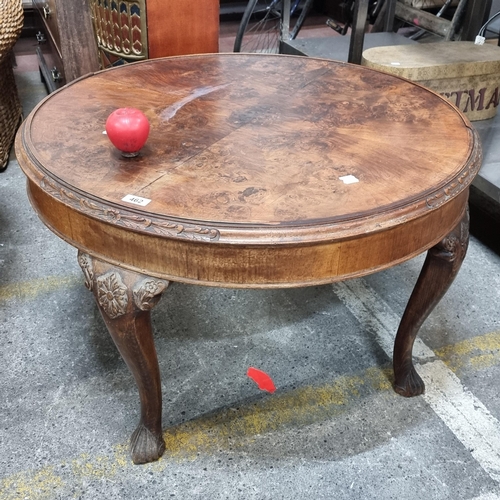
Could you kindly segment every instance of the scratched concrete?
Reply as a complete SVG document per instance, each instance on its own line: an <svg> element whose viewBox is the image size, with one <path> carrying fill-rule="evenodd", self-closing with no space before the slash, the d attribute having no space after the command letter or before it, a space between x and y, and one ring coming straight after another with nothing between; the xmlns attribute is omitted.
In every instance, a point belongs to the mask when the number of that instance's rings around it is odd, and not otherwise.
<svg viewBox="0 0 500 500"><path fill-rule="evenodd" d="M128 439L138 420L138 399L134 382L108 335L76 262L76 251L46 229L30 207L25 192L25 180L14 158L0 180L0 329L2 341L0 363L0 499L139 499L162 498L201 499L451 499L500 498L498 480L421 397L405 399L392 392L390 360L376 340L377 321L359 320L331 286L266 291L216 289L176 284L169 289L152 315L162 378L164 425L167 453L158 463L135 467L128 457ZM494 421L500 420L500 404L496 383L500 375L500 257L473 236L467 258L456 281L422 329L421 338L486 407ZM409 262L361 280L380 300L382 312L400 317L422 264L422 256ZM263 393L244 375L250 365L270 372L278 389L274 395ZM25 75L27 82L22 92L35 100L36 75ZM486 450L486 459L500 467L499 450Z"/></svg>

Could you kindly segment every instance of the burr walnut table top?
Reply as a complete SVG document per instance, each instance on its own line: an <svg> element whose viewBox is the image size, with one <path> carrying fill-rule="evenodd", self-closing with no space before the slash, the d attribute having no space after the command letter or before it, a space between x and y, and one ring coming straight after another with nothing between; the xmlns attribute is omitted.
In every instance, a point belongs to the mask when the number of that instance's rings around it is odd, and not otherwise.
<svg viewBox="0 0 500 500"><path fill-rule="evenodd" d="M33 206L48 227L79 249L79 263L110 333L136 381L141 401L141 419L131 438L132 459L136 464L157 460L165 450L161 421L162 389L152 330L150 312L171 280L218 286L251 287L300 286L332 282L377 271L429 250L421 272L400 323L394 345L394 388L405 397L421 394L425 387L412 362L412 347L419 328L454 279L465 256L468 242L468 187L480 166L481 154L476 134L461 113L443 98L415 84L374 70L332 61L272 55L218 54L150 60L102 72L79 80L52 94L31 113L18 132L16 146L18 161L28 178L28 193ZM120 107L140 108L152 124L149 140L137 158L123 158L103 133L108 114Z"/></svg>
<svg viewBox="0 0 500 500"><path fill-rule="evenodd" d="M445 99L413 83L366 68L333 61L274 55L215 54L150 60L109 70L79 80L52 94L33 111L17 134L18 161L29 178L28 190L35 209L50 228L74 246L107 262L162 278L213 285L267 287L324 283L376 271L410 258L435 245L457 225L465 210L469 185L480 166L480 148L469 122ZM121 106L142 109L152 125L148 142L137 158L123 158L103 133L107 116ZM145 206L122 200L128 195L152 200Z"/></svg>

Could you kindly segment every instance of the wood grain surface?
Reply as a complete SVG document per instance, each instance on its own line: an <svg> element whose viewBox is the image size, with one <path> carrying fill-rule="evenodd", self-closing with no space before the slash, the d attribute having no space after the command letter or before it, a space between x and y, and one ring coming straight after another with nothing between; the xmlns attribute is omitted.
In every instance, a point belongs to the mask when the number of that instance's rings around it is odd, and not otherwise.
<svg viewBox="0 0 500 500"><path fill-rule="evenodd" d="M219 34L219 0L147 0L148 48L150 58L154 58L174 55L218 52Z"/></svg>
<svg viewBox="0 0 500 500"><path fill-rule="evenodd" d="M283 56L228 54L158 59L109 70L77 82L56 93L39 106L27 120L18 137L20 164L32 181L30 189L33 202L50 227L79 248L132 269L145 269L165 278L206 283L267 286L328 281L379 269L411 257L435 244L453 229L465 212L467 188L480 166L480 147L468 120L443 98L413 83L365 68L332 61ZM106 117L118 107L139 107L151 121L151 132L147 144L136 159L123 159L103 133ZM280 263L281 259L308 259L311 271L289 271ZM129 249L119 249L90 235L89 228L98 233L105 231L115 242L126 241ZM144 209L121 200L128 193L152 200ZM345 184L340 178L351 174L360 182Z"/></svg>
<svg viewBox="0 0 500 500"><path fill-rule="evenodd" d="M150 312L171 280L217 286L248 287L286 287L326 283L375 272L430 249L417 285L410 299L397 334L394 361L396 391L408 397L420 394L426 389L412 362L412 347L420 326L441 298L457 274L467 250L469 221L467 208L468 188L481 164L480 144L468 121L456 108L434 93L402 79L357 66L337 62L296 57L231 54L158 59L110 70L78 81L51 95L33 111L16 135L17 159L28 177L28 192L33 206L48 227L79 250L78 261L114 341L136 380L141 402L141 419L131 438L131 454L135 464L157 460L165 450L161 420L161 384L152 331ZM139 108L148 116L152 128L148 143L137 158L122 158L103 134L106 118L114 109L128 106ZM122 200L129 194L152 200L142 208ZM344 184L343 176L353 176L359 182Z"/></svg>

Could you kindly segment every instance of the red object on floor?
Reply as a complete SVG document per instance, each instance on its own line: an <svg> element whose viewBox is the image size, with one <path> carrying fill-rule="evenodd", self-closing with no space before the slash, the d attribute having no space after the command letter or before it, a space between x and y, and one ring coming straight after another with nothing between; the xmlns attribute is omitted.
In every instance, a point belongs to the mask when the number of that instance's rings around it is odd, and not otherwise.
<svg viewBox="0 0 500 500"><path fill-rule="evenodd" d="M248 377L249 377L257 383L259 389L267 391L271 393L275 392L276 388L270 376L265 372L260 370L253 367L250 367L247 372Z"/></svg>

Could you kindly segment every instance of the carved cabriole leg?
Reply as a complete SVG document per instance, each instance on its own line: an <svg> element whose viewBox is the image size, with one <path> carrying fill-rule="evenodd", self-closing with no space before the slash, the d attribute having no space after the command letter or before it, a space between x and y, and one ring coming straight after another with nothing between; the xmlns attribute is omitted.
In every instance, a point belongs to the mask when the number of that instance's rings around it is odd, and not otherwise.
<svg viewBox="0 0 500 500"><path fill-rule="evenodd" d="M93 293L105 323L119 351L134 377L138 386L141 404L141 419L131 438L131 453L134 464L147 463L158 459L164 451L165 445L162 435L161 412L162 408L160 376L158 362L152 334L150 311L157 303L169 282L121 269L79 252L78 260L85 276L85 284Z"/></svg>
<svg viewBox="0 0 500 500"><path fill-rule="evenodd" d="M424 383L414 368L412 360L412 349L417 334L422 324L446 292L457 274L465 257L469 240L469 213L467 209L461 221L451 233L435 246L429 250L421 272L415 287L412 293L400 324L395 341L393 361L395 380L395 391L403 396L410 397L422 394L425 389Z"/></svg>

